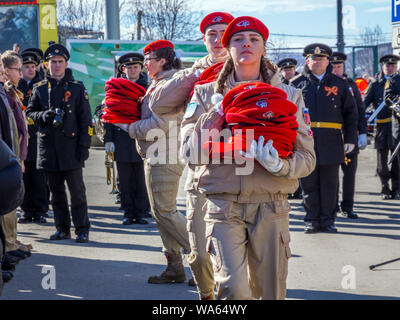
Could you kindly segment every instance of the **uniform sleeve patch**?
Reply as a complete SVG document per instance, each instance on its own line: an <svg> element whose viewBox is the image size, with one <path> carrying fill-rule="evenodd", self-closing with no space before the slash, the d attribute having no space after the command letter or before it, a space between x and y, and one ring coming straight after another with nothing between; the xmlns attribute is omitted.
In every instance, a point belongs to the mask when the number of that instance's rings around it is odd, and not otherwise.
<svg viewBox="0 0 400 320"><path fill-rule="evenodd" d="M304 107L303 110L303 118L306 124L309 126L311 125L311 122L308 108Z"/></svg>
<svg viewBox="0 0 400 320"><path fill-rule="evenodd" d="M89 100L89 98L87 90L85 88L84 92L84 96L86 100Z"/></svg>
<svg viewBox="0 0 400 320"><path fill-rule="evenodd" d="M354 97L354 93L352 88L353 87L349 86L349 90L352 96Z"/></svg>
<svg viewBox="0 0 400 320"><path fill-rule="evenodd" d="M198 104L196 103L198 102L192 102L188 104L185 112L184 117L186 119L191 118L194 114L196 110Z"/></svg>
<svg viewBox="0 0 400 320"><path fill-rule="evenodd" d="M89 136L92 136L93 134L93 127L89 126L88 128L88 132Z"/></svg>

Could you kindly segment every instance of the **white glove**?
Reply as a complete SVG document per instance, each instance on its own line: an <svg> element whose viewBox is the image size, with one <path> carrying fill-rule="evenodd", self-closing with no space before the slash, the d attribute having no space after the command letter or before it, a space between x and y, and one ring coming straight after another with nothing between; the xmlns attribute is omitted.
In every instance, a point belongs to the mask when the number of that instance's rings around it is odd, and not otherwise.
<svg viewBox="0 0 400 320"><path fill-rule="evenodd" d="M114 125L118 126L118 127L127 132L128 132L129 128L129 125L131 124L124 124L118 123L114 123Z"/></svg>
<svg viewBox="0 0 400 320"><path fill-rule="evenodd" d="M106 142L105 145L105 151L108 152L115 152L115 144L112 142Z"/></svg>
<svg viewBox="0 0 400 320"><path fill-rule="evenodd" d="M219 114L220 116L224 116L224 114L222 104L223 97L221 94L217 93L211 97L211 101L213 105L214 104L213 110Z"/></svg>
<svg viewBox="0 0 400 320"><path fill-rule="evenodd" d="M267 170L272 173L276 173L280 171L283 167L283 163L278 154L277 150L273 146L273 140L269 140L264 147L264 137L260 136L258 140L258 144L254 139L250 148L250 152L248 153L241 152L241 155L247 158L254 158Z"/></svg>
<svg viewBox="0 0 400 320"><path fill-rule="evenodd" d="M348 144L344 144L344 148L345 154L347 154L353 151L355 147L355 144L346 143Z"/></svg>
<svg viewBox="0 0 400 320"><path fill-rule="evenodd" d="M367 135L365 134L360 134L358 138L358 147L362 150L366 148L367 146Z"/></svg>
<svg viewBox="0 0 400 320"><path fill-rule="evenodd" d="M202 72L198 69L196 69L195 74L197 79L199 79L200 76Z"/></svg>

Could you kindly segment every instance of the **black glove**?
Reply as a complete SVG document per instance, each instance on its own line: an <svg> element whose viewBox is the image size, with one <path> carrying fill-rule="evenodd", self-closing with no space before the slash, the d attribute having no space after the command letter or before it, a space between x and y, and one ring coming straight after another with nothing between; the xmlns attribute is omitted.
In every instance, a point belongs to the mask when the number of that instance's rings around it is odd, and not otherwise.
<svg viewBox="0 0 400 320"><path fill-rule="evenodd" d="M86 161L89 157L89 148L82 146L79 147L80 157L80 161L82 162Z"/></svg>
<svg viewBox="0 0 400 320"><path fill-rule="evenodd" d="M51 124L53 121L56 114L54 110L53 110L50 109L43 112L41 117L44 124Z"/></svg>

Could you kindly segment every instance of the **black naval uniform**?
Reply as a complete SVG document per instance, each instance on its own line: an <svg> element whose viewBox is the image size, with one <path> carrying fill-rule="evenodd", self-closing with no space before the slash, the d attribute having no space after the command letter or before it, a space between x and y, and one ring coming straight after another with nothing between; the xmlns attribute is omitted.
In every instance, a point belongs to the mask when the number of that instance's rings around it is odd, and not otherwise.
<svg viewBox="0 0 400 320"><path fill-rule="evenodd" d="M392 110L386 105L377 116L376 123L375 146L377 150L377 173L381 182L381 193L390 197L393 192L389 186L389 180L391 180L392 186L395 192L400 180L398 179L399 173L398 165L394 162L389 170L387 163L389 154L389 151L393 151L395 145L394 145L392 137ZM367 108L372 103L373 107L376 108L380 105L384 97L384 88L386 84L389 85L389 77L384 76L383 72L381 72L376 80L370 83L364 96L364 103Z"/></svg>
<svg viewBox="0 0 400 320"><path fill-rule="evenodd" d="M286 58L281 60L280 60L277 65L280 70L285 69L291 68L295 68L297 64L297 60L296 60L292 58ZM288 81L286 78L282 77L281 78L282 83L289 85L290 83L290 78ZM294 77L300 74L296 71Z"/></svg>
<svg viewBox="0 0 400 320"><path fill-rule="evenodd" d="M117 163L117 180L118 188L120 192L121 210L124 210L124 223L129 224L133 222L141 221L141 218L147 217L150 210L150 206L144 178L144 174L143 161L137 152L135 141L130 138L128 133L111 124L105 124L106 133L104 139L104 143L109 142L114 142L115 146L115 159ZM120 76L127 78L122 68L134 64L139 64L143 65L144 57L141 53L128 53L118 58L118 69ZM138 79L134 82L146 89L149 87L147 75L143 72L141 72ZM123 148L127 148L127 150L122 151Z"/></svg>
<svg viewBox="0 0 400 320"><path fill-rule="evenodd" d="M300 180L300 184L303 191L303 198L306 215L304 221L312 225L315 231L320 229L335 232L334 224L337 207L337 191L339 180L339 166L345 160L344 147L345 143L357 144L357 126L358 116L354 101L349 91L347 82L331 73L332 67L330 64L320 82L305 65L303 73L290 82L297 88L302 89L304 101L309 111L314 139L314 145L317 161L316 169L307 177Z"/></svg>
<svg viewBox="0 0 400 320"><path fill-rule="evenodd" d="M67 69L64 78L59 81L47 75L47 79L38 83L34 87L33 92L26 111L27 116L32 119L39 130L37 168L45 171L52 195L52 204L57 231L69 236L71 223L65 185L66 180L71 196L71 212L76 234L79 236L88 234L90 226L88 215L86 193L82 172L84 161L88 159L92 132L92 123L91 112L87 94L84 85L79 81L73 79L71 70ZM55 121L54 112L56 108L62 109L65 113L63 117L63 124L57 129L52 122Z"/></svg>
<svg viewBox="0 0 400 320"><path fill-rule="evenodd" d="M389 98L392 102L398 102L400 95L400 74L397 73L390 77L389 82L385 89L384 94L385 100ZM394 173L391 175L392 181L392 198L396 199L400 199L400 167L399 154L397 154L392 163L391 173ZM391 125L392 125L391 130L391 145L390 149L392 153L400 141L400 126L399 124L400 118L398 114L392 111L393 115ZM389 177L389 171L383 171L382 174L385 178ZM383 162L386 159L382 159ZM387 165L387 159L385 163Z"/></svg>
<svg viewBox="0 0 400 320"><path fill-rule="evenodd" d="M28 143L28 151L26 160L24 161L25 171L23 175L25 190L25 195L23 203L21 207L24 212L22 219L18 222L28 222L32 220L36 221L45 222L42 216L45 215L49 208L49 194L47 182L45 174L43 171L36 168L37 152L37 134L38 128L32 119L28 117L28 132L29 136ZM20 80L18 88L24 95L23 105L27 106L34 85L42 80L37 72L35 78L28 82L23 79Z"/></svg>
<svg viewBox="0 0 400 320"><path fill-rule="evenodd" d="M354 150L346 155L348 161L341 164L341 168L343 173L342 188L342 197L341 208L342 212L352 215L353 210L355 189L356 174L358 163L358 158L359 150L358 143L356 143ZM344 78L348 81L349 87L350 92L354 95L355 103L357 107L358 115L358 123L357 127L359 136L361 134L367 134L367 120L365 116L365 108L364 104L362 100L361 94L356 84L353 79L349 78L344 73Z"/></svg>
<svg viewBox="0 0 400 320"><path fill-rule="evenodd" d="M104 126L105 130L104 143L113 142L115 146L114 158L116 162L119 175L119 186L121 194L121 207L125 210L124 218L135 219L144 218L146 211L146 204L147 196L145 184L143 161L136 150L135 140L131 139L128 133L113 124L105 123Z"/></svg>

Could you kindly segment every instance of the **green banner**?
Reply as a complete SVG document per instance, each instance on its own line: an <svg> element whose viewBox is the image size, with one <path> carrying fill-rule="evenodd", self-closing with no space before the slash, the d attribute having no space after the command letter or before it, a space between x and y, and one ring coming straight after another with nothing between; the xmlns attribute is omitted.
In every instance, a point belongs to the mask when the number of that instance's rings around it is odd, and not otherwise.
<svg viewBox="0 0 400 320"><path fill-rule="evenodd" d="M81 40L69 39L67 42L67 47L70 52L69 68L72 69L74 78L83 82L88 92L92 111L93 113L97 105L101 103L105 96L104 87L106 81L115 75L114 71L115 65L115 57L118 57L128 52L136 52L143 53L143 48L151 41L116 41L90 40ZM192 63L198 58L205 56L207 52L203 42L183 41L174 42L175 50L184 63Z"/></svg>

